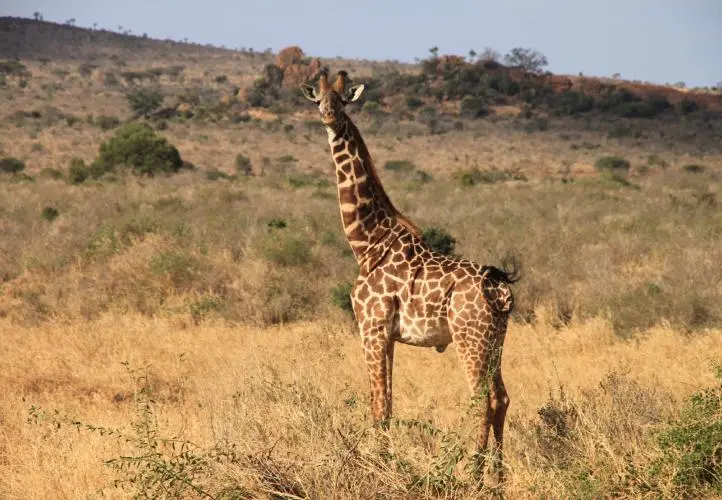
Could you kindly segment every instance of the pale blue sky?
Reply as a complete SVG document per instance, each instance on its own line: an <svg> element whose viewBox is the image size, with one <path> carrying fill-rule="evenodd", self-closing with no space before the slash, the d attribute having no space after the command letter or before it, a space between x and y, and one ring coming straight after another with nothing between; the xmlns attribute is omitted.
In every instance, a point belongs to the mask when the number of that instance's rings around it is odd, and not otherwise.
<svg viewBox="0 0 722 500"><path fill-rule="evenodd" d="M96 21L100 27L116 29L119 25L156 38L182 39L231 47L271 48L275 51L289 45L300 45L308 55L413 61L415 57L426 57L428 48L437 45L442 53L466 54L472 48L479 52L488 45L504 53L515 46L536 48L547 56L550 70L557 73L608 76L618 72L625 78L647 80L660 83L684 81L690 86L712 85L722 80L722 0L513 0L476 1L466 0L409 1L389 0L329 1L269 0L252 1L208 0L191 2L183 0L1 0L0 15L31 17L34 11L40 11L46 20L61 22L74 16L79 26L90 26Z"/></svg>

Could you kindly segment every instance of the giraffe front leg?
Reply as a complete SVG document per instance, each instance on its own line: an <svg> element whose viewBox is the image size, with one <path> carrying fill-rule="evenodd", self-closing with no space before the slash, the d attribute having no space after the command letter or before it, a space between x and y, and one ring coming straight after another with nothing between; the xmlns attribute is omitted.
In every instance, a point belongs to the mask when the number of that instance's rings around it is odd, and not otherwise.
<svg viewBox="0 0 722 500"><path fill-rule="evenodd" d="M386 326L377 326L372 328L365 329L362 333L364 354L368 372L371 401L371 407L374 425L386 428L391 415L392 399L392 382L393 344L388 337Z"/></svg>

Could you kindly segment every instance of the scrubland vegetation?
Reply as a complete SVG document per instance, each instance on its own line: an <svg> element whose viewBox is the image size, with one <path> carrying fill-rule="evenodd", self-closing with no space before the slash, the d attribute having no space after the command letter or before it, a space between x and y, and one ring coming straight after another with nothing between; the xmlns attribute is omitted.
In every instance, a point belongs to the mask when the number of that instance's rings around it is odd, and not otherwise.
<svg viewBox="0 0 722 500"><path fill-rule="evenodd" d="M722 210L719 108L692 100L645 99L611 83L592 93L556 90L537 76L518 81L487 60L431 55L417 66L361 61L321 60L369 86L362 102L348 110L363 132L392 201L424 230L429 245L488 264L519 261L522 273L502 364L511 399L506 446L507 484L479 492L466 468L474 433L465 380L453 353L399 347L390 453L380 455L370 424L364 366L347 296L357 268L341 229L331 158L316 112L288 81L317 63L309 58L211 49L195 60L199 47L130 38L134 50L106 43L105 52L82 60L28 58L0 63L0 332L4 367L0 376L0 495L4 498L94 497L329 498L469 498L501 494L510 498L715 497L722 488Z"/></svg>

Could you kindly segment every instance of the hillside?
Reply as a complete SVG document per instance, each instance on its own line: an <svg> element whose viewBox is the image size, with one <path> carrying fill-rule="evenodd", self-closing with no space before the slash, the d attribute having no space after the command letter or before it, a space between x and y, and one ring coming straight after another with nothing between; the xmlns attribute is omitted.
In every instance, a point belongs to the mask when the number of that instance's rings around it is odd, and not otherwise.
<svg viewBox="0 0 722 500"><path fill-rule="evenodd" d="M0 498L96 497L109 498L480 498L715 498L722 489L718 442L722 419L722 265L722 126L718 95L608 79L526 72L487 61L433 53L416 64L319 58L293 46L274 54L202 46L4 17L0 22L0 352L6 361L0 377ZM399 345L394 373L394 424L388 432L392 453L379 454L370 422L366 372L348 296L358 268L341 228L334 168L318 110L300 95L298 83L313 79L322 67L347 70L353 81L367 84L363 97L346 109L363 134L389 197L423 232L427 245L486 264L519 263L522 279L514 284L515 304L504 349L503 368L511 398L505 442L508 484L479 486L468 472L476 415L453 344L445 353Z"/></svg>

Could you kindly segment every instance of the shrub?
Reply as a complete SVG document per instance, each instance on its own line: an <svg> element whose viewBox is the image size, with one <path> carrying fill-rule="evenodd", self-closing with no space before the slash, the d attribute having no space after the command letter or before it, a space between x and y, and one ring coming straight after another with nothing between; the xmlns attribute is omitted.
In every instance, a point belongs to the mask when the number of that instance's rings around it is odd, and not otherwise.
<svg viewBox="0 0 722 500"><path fill-rule="evenodd" d="M397 172L408 172L413 171L416 167L414 163L410 161L406 160L392 160L386 162L384 166L386 170Z"/></svg>
<svg viewBox="0 0 722 500"><path fill-rule="evenodd" d="M698 106L696 102L688 99L683 99L679 104L679 111L684 115L692 113L698 110Z"/></svg>
<svg viewBox="0 0 722 500"><path fill-rule="evenodd" d="M17 173L23 171L25 168L25 163L17 158L11 157L6 157L0 160L0 172L11 173Z"/></svg>
<svg viewBox="0 0 722 500"><path fill-rule="evenodd" d="M503 57L507 66L516 66L520 67L526 72L538 73L541 72L542 68L548 65L547 58L537 50L529 48L516 47Z"/></svg>
<svg viewBox="0 0 722 500"><path fill-rule="evenodd" d="M526 180L525 175L516 174L505 171L493 170L481 170L475 169L470 171L461 173L459 177L459 180L462 186L469 187L479 184L491 184L511 180Z"/></svg>
<svg viewBox="0 0 722 500"><path fill-rule="evenodd" d="M628 171L630 167L630 163L626 160L620 157L616 156L606 156L598 159L595 163L595 168L600 171Z"/></svg>
<svg viewBox="0 0 722 500"><path fill-rule="evenodd" d="M129 92L126 96L132 110L140 115L147 116L162 105L164 97L161 91L155 89L141 88Z"/></svg>
<svg viewBox="0 0 722 500"><path fill-rule="evenodd" d="M42 209L41 213L41 217L46 220L51 222L55 220L59 215L59 211L55 208L53 207L47 206Z"/></svg>
<svg viewBox="0 0 722 500"><path fill-rule="evenodd" d="M408 108L414 110L424 105L424 101L415 96L407 96L405 101Z"/></svg>
<svg viewBox="0 0 722 500"><path fill-rule="evenodd" d="M130 123L122 126L117 130L113 137L101 145L97 163L107 171L117 166L131 167L136 174L153 175L163 172L176 172L183 167L183 162L177 149L164 138L156 134L154 130L146 123Z"/></svg>
<svg viewBox="0 0 722 500"><path fill-rule="evenodd" d="M117 117L113 116L105 115L100 115L95 119L94 123L100 127L104 131L110 130L115 128L120 125L120 121Z"/></svg>
<svg viewBox="0 0 722 500"><path fill-rule="evenodd" d="M46 178L56 180L63 179L65 176L62 170L56 168L48 167L44 167L40 172L40 176Z"/></svg>
<svg viewBox="0 0 722 500"><path fill-rule="evenodd" d="M157 253L151 260L150 265L150 269L153 274L160 276L167 280L168 285L175 289L186 289L191 285L197 270L197 264L194 258L187 254L171 251Z"/></svg>
<svg viewBox="0 0 722 500"><path fill-rule="evenodd" d="M594 98L586 95L580 92L570 90L560 93L553 102L553 105L557 114L566 115L573 115L590 111L594 108L595 102Z"/></svg>
<svg viewBox="0 0 722 500"><path fill-rule="evenodd" d="M673 483L678 489L677 493L683 497L696 496L700 487L711 486L717 489L722 486L722 364L716 368L716 376L719 382L717 386L696 393L689 399L669 428L658 434L657 439L663 455L656 463L655 472L671 469Z"/></svg>
<svg viewBox="0 0 722 500"><path fill-rule="evenodd" d="M105 86L112 87L118 86L120 82L119 81L115 73L111 72L108 72L104 74L103 79L103 83Z"/></svg>
<svg viewBox="0 0 722 500"><path fill-rule="evenodd" d="M0 74L7 75L11 75L15 76L24 77L30 76L26 66L19 61L9 60L0 61Z"/></svg>
<svg viewBox="0 0 722 500"><path fill-rule="evenodd" d="M692 173L700 173L704 172L705 168L703 165L695 164L686 164L682 166L682 168L685 172Z"/></svg>
<svg viewBox="0 0 722 500"><path fill-rule="evenodd" d="M90 171L83 160L78 158L73 158L70 162L68 170L67 178L69 183L74 184L81 184L90 177Z"/></svg>
<svg viewBox="0 0 722 500"><path fill-rule="evenodd" d="M337 307L346 312L353 314L353 309L351 297L351 293L353 285L351 282L346 281L341 283L340 283L331 289L331 295L332 303Z"/></svg>
<svg viewBox="0 0 722 500"><path fill-rule="evenodd" d="M461 101L460 106L460 111L459 113L462 117L474 119L486 116L490 113L484 102L481 98L469 96L465 96Z"/></svg>
<svg viewBox="0 0 722 500"><path fill-rule="evenodd" d="M311 247L311 243L308 239L301 235L285 234L274 231L264 245L264 254L267 259L274 264L286 267L297 267L302 266L310 262L312 257Z"/></svg>
<svg viewBox="0 0 722 500"><path fill-rule="evenodd" d="M442 229L433 227L422 230L422 241L431 249L436 252L449 256L454 255L456 240L451 234Z"/></svg>
<svg viewBox="0 0 722 500"><path fill-rule="evenodd" d="M208 168L205 173L207 180L214 181L224 179L232 179L233 177L222 171L214 167Z"/></svg>

